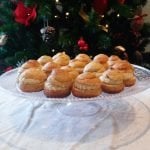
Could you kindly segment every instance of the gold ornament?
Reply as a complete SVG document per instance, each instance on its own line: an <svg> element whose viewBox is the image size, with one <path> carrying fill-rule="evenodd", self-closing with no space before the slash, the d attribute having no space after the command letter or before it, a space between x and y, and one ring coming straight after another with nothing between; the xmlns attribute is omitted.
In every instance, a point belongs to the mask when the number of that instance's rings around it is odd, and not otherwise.
<svg viewBox="0 0 150 150"><path fill-rule="evenodd" d="M79 14L81 17L85 22L89 22L89 17L83 9L81 6L81 10L80 8Z"/></svg>

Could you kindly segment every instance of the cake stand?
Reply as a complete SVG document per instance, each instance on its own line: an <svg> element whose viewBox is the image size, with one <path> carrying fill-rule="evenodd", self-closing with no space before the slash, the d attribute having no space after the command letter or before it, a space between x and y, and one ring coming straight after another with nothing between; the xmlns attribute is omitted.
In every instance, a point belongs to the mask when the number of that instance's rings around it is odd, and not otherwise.
<svg viewBox="0 0 150 150"><path fill-rule="evenodd" d="M92 98L78 98L74 96L71 93L68 97L62 98L48 98L44 95L43 91L37 92L27 93L20 91L18 87L16 82L17 76L17 69L12 70L7 72L0 76L0 86L2 90L7 91L7 93L11 94L16 96L23 97L30 101L34 104L37 100L43 103L50 103L48 102L56 103L57 105L58 112L59 112L65 115L77 117L81 117L96 116L98 115L100 120L102 120L108 116L112 107L110 101L117 100L121 100L123 97L130 96L139 92L141 92L146 89L150 87L150 76L150 72L149 70L139 66L135 65L134 64L135 71L135 75L137 80L135 85L130 87L125 87L125 89L121 92L117 94L108 94L103 92L100 96Z"/></svg>
<svg viewBox="0 0 150 150"><path fill-rule="evenodd" d="M139 101L132 96L149 88L150 88L150 71L142 67L134 65L137 81L135 85L131 87L126 87L121 93L115 94L109 94L103 93L99 96L94 98L78 98L71 95L65 98L46 98L42 91L34 93L25 93L20 91L17 87L16 81L18 68L7 72L0 76L0 90L6 93L28 101L36 107L39 103L46 104L44 103L48 104L52 103L57 105L54 105L56 116L63 116L60 118L64 119L64 123L68 124L69 120L69 124L73 125L76 135L78 136L82 130L87 131L83 138L83 142L89 142L97 140L100 140L100 143L107 143L109 137L112 136L112 143L111 148L116 149L120 147L131 143L139 138L149 129L150 125L150 113L149 108ZM49 105L44 105L43 110L39 109L45 112L47 117L49 115L48 112L51 111ZM69 139L72 143L72 141L76 140L76 136L72 136L72 132L66 132L65 134L69 137L73 137ZM18 121L13 121L16 127L20 126ZM60 141L61 136L55 135L57 140ZM47 136L53 136L48 132L44 132L48 134ZM110 131L113 127L113 135ZM11 120L15 119L10 117ZM39 135L34 135L37 136L39 139ZM86 140L84 141L84 137ZM68 139L66 142L68 143ZM49 119L49 117L46 118ZM82 144L82 138L81 141Z"/></svg>

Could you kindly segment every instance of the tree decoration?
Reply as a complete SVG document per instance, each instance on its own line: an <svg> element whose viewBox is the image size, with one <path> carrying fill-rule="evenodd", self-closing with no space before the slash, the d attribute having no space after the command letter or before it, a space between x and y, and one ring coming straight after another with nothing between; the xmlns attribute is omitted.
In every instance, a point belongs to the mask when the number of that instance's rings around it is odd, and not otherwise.
<svg viewBox="0 0 150 150"><path fill-rule="evenodd" d="M43 22L44 26L40 31L42 35L42 38L45 43L49 43L50 45L51 41L52 43L55 37L55 32L56 34L55 29L56 28L49 26L48 19L44 19Z"/></svg>
<svg viewBox="0 0 150 150"><path fill-rule="evenodd" d="M8 37L5 33L2 33L0 36L0 46L4 46L6 44Z"/></svg>
<svg viewBox="0 0 150 150"><path fill-rule="evenodd" d="M13 68L14 67L10 66L8 67L3 71L6 72L12 70Z"/></svg>
<svg viewBox="0 0 150 150"><path fill-rule="evenodd" d="M128 53L128 60L132 62L138 57L140 58L142 53L144 63L150 63L148 55L146 54L147 46L150 42L149 38L150 30L150 22L144 22L144 16L142 10L147 1L147 0L72 0L0 0L0 67L3 67L0 72L9 66L17 67L19 63L22 63L22 60L26 60L31 58L36 59L42 55L47 54L52 56L57 53L62 51L62 48L72 59L77 54L83 52L93 57L100 53L104 53L110 55L113 53L120 53L117 55ZM113 49L118 45L123 47L127 50L125 52ZM42 19L45 19L45 25L42 24ZM46 18L50 22L46 24ZM1 34L3 31L4 35Z"/></svg>
<svg viewBox="0 0 150 150"><path fill-rule="evenodd" d="M83 8L82 6L79 12L79 14L81 17L85 22L89 22L89 17L83 9Z"/></svg>
<svg viewBox="0 0 150 150"><path fill-rule="evenodd" d="M94 0L93 2L93 6L94 10L100 14L101 15L103 15L106 11L108 7L108 0Z"/></svg>
<svg viewBox="0 0 150 150"><path fill-rule="evenodd" d="M14 13L15 21L26 26L29 26L31 23L32 22L35 20L37 15L36 10L36 5L32 7L26 7L22 1L19 1L17 4L17 6L15 10L14 9Z"/></svg>
<svg viewBox="0 0 150 150"><path fill-rule="evenodd" d="M78 42L78 45L80 50L85 50L86 52L89 48L89 47L85 40L81 37Z"/></svg>
<svg viewBox="0 0 150 150"><path fill-rule="evenodd" d="M114 54L117 55L122 59L128 60L128 53L127 55L126 50L123 46L119 45L120 46L115 46L114 49Z"/></svg>
<svg viewBox="0 0 150 150"><path fill-rule="evenodd" d="M55 36L55 28L50 26L48 26L43 28L39 31L41 32L43 41L47 43L51 42L54 38Z"/></svg>
<svg viewBox="0 0 150 150"><path fill-rule="evenodd" d="M58 0L55 1L56 7L56 9L60 12L64 11L63 10L62 3Z"/></svg>

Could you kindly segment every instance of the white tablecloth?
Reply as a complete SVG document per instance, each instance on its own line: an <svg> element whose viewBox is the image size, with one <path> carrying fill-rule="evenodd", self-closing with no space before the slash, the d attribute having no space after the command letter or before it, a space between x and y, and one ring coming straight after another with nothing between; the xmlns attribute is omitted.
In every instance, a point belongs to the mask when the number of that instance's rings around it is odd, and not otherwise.
<svg viewBox="0 0 150 150"><path fill-rule="evenodd" d="M123 150L149 150L150 136L150 129L149 131L150 123L150 88L144 91L135 95L110 101L107 102L109 114L102 120L101 119L101 112L97 112L95 115L87 116L81 116L67 115L60 111L58 106L63 105L49 101L31 101L29 98L21 97L8 93L0 87L0 150L112 150L116 149ZM83 109L85 109L85 103L81 103ZM101 105L101 101L96 104Z"/></svg>

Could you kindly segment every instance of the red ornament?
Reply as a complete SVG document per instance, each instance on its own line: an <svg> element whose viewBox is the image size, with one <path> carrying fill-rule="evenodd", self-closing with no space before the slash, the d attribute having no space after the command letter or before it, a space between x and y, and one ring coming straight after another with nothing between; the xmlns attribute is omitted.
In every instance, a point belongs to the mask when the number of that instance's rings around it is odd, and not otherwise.
<svg viewBox="0 0 150 150"><path fill-rule="evenodd" d="M88 47L80 47L80 51L81 50L87 51L88 49Z"/></svg>
<svg viewBox="0 0 150 150"><path fill-rule="evenodd" d="M88 49L88 45L86 44L83 48L83 50L87 51Z"/></svg>
<svg viewBox="0 0 150 150"><path fill-rule="evenodd" d="M100 14L101 15L103 15L106 11L108 7L108 0L94 0L93 2L93 6L94 10Z"/></svg>
<svg viewBox="0 0 150 150"><path fill-rule="evenodd" d="M125 0L117 0L118 3L122 5L123 4L125 3Z"/></svg>
<svg viewBox="0 0 150 150"><path fill-rule="evenodd" d="M78 45L80 50L88 50L89 48L88 47L88 43L87 45L86 41L83 41L85 40L81 37L79 41L78 40Z"/></svg>
<svg viewBox="0 0 150 150"><path fill-rule="evenodd" d="M88 44L84 44L86 45L82 47L80 47L80 51L81 50L87 51L89 49Z"/></svg>
<svg viewBox="0 0 150 150"><path fill-rule="evenodd" d="M13 68L14 67L11 66L7 67L4 71L6 72L12 70Z"/></svg>
<svg viewBox="0 0 150 150"><path fill-rule="evenodd" d="M23 2L19 1L17 4L17 6L14 12L15 21L26 26L29 26L31 23L32 22L35 20L37 15L36 10L36 5L33 7L25 7L25 6Z"/></svg>
<svg viewBox="0 0 150 150"><path fill-rule="evenodd" d="M78 46L81 47L85 46L86 42L82 39L84 38L80 38L80 40L78 42Z"/></svg>

